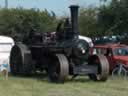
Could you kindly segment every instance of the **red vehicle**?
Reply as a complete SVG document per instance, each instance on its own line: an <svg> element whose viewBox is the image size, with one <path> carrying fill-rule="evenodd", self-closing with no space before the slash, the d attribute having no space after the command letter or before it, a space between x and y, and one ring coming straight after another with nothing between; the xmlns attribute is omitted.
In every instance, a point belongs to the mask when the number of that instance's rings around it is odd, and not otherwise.
<svg viewBox="0 0 128 96"><path fill-rule="evenodd" d="M105 54L103 55L107 56L110 66L110 72L114 71L113 70L117 65L118 64L124 64L127 70L128 70L128 46L127 45L119 44L108 44L104 45L95 45L93 49L92 50L91 54Z"/></svg>

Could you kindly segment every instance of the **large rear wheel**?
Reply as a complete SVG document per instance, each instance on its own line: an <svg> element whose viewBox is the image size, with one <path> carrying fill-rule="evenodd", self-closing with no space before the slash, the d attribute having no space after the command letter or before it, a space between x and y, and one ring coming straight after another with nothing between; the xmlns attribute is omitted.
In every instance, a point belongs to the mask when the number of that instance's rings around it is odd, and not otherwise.
<svg viewBox="0 0 128 96"><path fill-rule="evenodd" d="M57 55L53 57L51 61L52 61L50 65L49 63L48 69L48 73L49 81L55 83L63 83L67 76L68 76L69 72L69 64L67 59L65 55L61 54L55 54Z"/></svg>
<svg viewBox="0 0 128 96"><path fill-rule="evenodd" d="M17 44L15 45L14 45L11 51L10 56L10 63L11 73L14 74L30 74L30 71L31 73L33 66L32 68L32 63L31 52L27 47L26 45L22 44Z"/></svg>

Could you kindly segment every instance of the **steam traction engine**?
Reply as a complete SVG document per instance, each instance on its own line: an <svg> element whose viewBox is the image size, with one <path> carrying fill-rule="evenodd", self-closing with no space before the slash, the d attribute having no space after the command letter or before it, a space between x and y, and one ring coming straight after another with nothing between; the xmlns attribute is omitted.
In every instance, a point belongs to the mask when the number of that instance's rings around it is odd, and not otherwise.
<svg viewBox="0 0 128 96"><path fill-rule="evenodd" d="M63 23L63 27L62 28L62 23L58 24L58 26L56 32L50 33L33 33L31 32L27 38L21 43L16 43L14 47L13 47L11 51L10 60L11 70L12 74L27 74L38 70L41 71L45 69L48 73L48 77L51 82L63 82L68 75L76 76L79 75L88 75L92 80L99 81L103 81L107 80L108 75L109 71L109 65L107 60L105 56L101 55L97 55L89 56L89 46L87 42L83 40L78 38L79 33L78 30L78 6L76 5L72 5L71 7L70 5L71 13L71 23L70 20L66 19L65 23Z"/></svg>

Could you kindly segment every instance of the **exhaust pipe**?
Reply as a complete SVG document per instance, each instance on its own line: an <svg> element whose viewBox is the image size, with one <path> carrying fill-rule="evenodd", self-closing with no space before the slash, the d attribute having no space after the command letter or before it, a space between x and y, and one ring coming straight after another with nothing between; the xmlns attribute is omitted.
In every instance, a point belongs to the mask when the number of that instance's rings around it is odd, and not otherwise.
<svg viewBox="0 0 128 96"><path fill-rule="evenodd" d="M72 5L70 6L71 16L71 22L72 26L71 24L72 28L72 35L74 38L78 38L79 33L78 28L78 12L79 6L77 5Z"/></svg>

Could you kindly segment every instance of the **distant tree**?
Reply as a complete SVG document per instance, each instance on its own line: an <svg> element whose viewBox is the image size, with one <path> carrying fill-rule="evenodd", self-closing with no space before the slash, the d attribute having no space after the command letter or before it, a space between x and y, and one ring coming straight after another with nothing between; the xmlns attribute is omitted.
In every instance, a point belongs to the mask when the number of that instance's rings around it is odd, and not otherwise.
<svg viewBox="0 0 128 96"><path fill-rule="evenodd" d="M92 37L98 35L97 28L97 9L95 8L88 7L90 8L82 8L80 9L79 22L79 30L81 34L87 36Z"/></svg>
<svg viewBox="0 0 128 96"><path fill-rule="evenodd" d="M11 8L13 9L0 9L0 34L2 35L6 35L13 36L17 34L22 34L22 36L26 35L28 33L33 30L33 31L38 32L44 32L55 31L57 23L57 21L56 16L54 12L51 13L46 10L42 11L41 11L38 9L31 9L15 8L17 9Z"/></svg>
<svg viewBox="0 0 128 96"><path fill-rule="evenodd" d="M98 17L99 17L98 19L98 23L100 27L100 31L105 33L106 34L111 34L109 33L114 34L123 34L127 32L128 32L128 0L112 0L110 4L111 5L105 6L100 8L100 11Z"/></svg>

